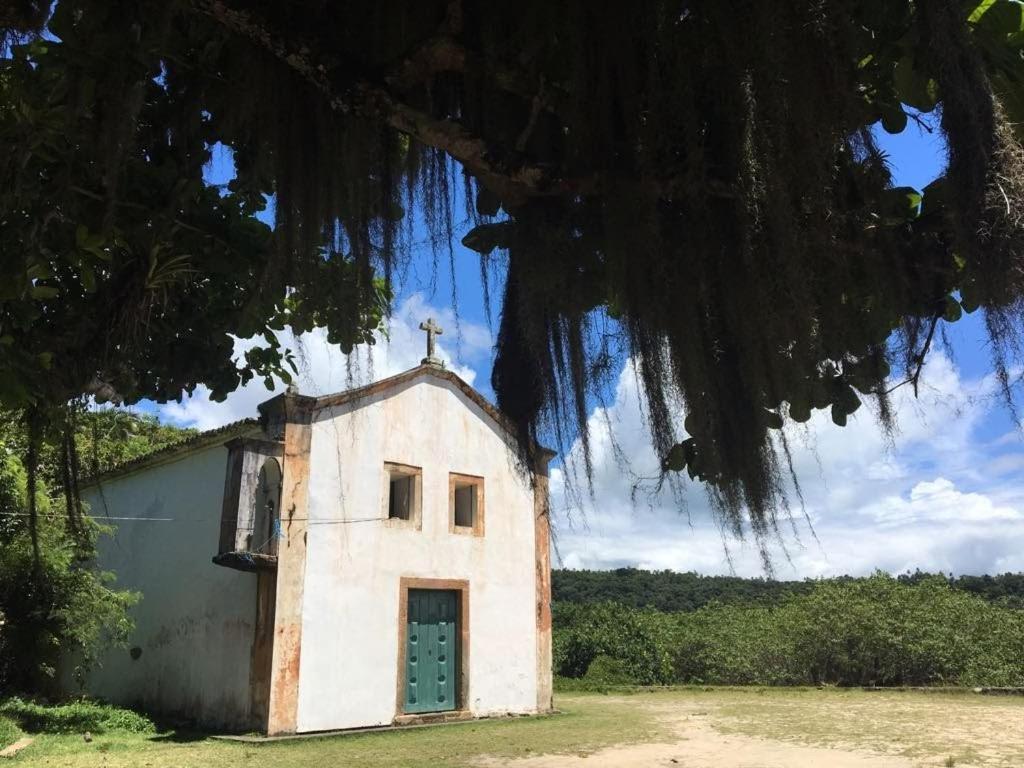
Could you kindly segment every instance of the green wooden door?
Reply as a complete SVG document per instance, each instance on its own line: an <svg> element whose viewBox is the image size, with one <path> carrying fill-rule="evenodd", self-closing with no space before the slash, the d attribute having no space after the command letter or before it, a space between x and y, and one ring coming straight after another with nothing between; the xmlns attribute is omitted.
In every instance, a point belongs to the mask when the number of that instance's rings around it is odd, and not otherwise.
<svg viewBox="0 0 1024 768"><path fill-rule="evenodd" d="M408 713L423 713L456 709L456 678L458 667L458 646L457 597L454 591L410 589L408 595L405 678L405 697L404 710Z"/></svg>

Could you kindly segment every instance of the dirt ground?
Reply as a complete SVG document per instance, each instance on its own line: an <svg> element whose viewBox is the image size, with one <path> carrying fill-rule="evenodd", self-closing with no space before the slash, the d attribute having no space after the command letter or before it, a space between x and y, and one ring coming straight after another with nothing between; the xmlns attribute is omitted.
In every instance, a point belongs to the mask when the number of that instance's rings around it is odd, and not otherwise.
<svg viewBox="0 0 1024 768"><path fill-rule="evenodd" d="M420 729L351 734L253 744L212 739L207 734L172 730L158 733L98 732L87 742L80 733L33 732L34 744L12 760L0 759L2 765L61 768L233 768L237 766L383 768L713 768L1024 768L1024 696L988 696L960 693L873 692L833 689L690 688L630 694L558 693L554 702L561 713L550 717L496 718Z"/></svg>
<svg viewBox="0 0 1024 768"><path fill-rule="evenodd" d="M645 709L665 727L663 738L643 743L618 745L575 755L542 755L508 760L481 758L480 768L707 768L917 768L948 766L967 768L1024 766L1024 700L962 695L953 696L907 693L783 692L776 690L761 696L749 690L686 694L682 692L609 698L609 703Z"/></svg>
<svg viewBox="0 0 1024 768"><path fill-rule="evenodd" d="M893 768L913 768L916 764L904 758L841 749L798 745L775 740L739 735L725 735L702 723L683 716L678 721L677 740L670 742L629 745L606 748L588 755L549 755L506 761L486 759L480 763L481 768L623 768L654 768L659 766L686 768L818 768L875 768L882 766Z"/></svg>

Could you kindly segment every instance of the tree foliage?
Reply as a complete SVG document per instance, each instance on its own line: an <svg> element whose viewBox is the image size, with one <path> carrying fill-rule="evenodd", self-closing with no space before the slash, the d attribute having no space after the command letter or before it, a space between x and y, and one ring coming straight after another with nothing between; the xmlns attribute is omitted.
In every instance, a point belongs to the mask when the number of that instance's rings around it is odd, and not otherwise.
<svg viewBox="0 0 1024 768"><path fill-rule="evenodd" d="M85 409L76 407L65 412L74 441L74 452L82 474L93 477L154 452L181 442L199 433L194 428L183 428L160 422L156 416L144 413L136 413L120 408ZM54 429L43 434L38 458L40 478L50 490L60 492L64 471L61 465L66 460L63 429ZM27 435L24 426L25 412L0 412L0 446L10 454L20 457L28 452Z"/></svg>
<svg viewBox="0 0 1024 768"><path fill-rule="evenodd" d="M790 596L806 594L816 587L818 580L782 581L764 578L745 578L733 576L706 576L691 572L649 571L633 568L622 568L609 571L556 569L552 573L552 597L555 602L581 604L612 602L636 608L651 608L663 612L684 612L693 611L710 603L757 603L769 606L780 603ZM1006 607L1024 608L1024 573L1008 573L997 575L971 575L951 576L916 571L895 576L898 582L912 585L926 580L943 579L952 587ZM846 576L828 580L838 584L859 581L853 577Z"/></svg>
<svg viewBox="0 0 1024 768"><path fill-rule="evenodd" d="M27 475L18 458L4 450L0 457L0 619L0 691L50 691L60 662L73 664L72 674L79 676L95 663L99 653L110 645L125 642L132 628L127 609L138 600L137 594L113 589L114 574L98 570L89 560L95 538L103 530L88 519L81 520L82 528L70 532L63 515L53 513L43 482L37 486L36 513L38 518L34 532L28 526Z"/></svg>
<svg viewBox="0 0 1024 768"><path fill-rule="evenodd" d="M28 504L29 476L20 458L29 452L24 412L0 412L0 621L0 690L48 691L60 662L72 664L71 674L81 677L96 661L101 650L126 640L132 626L128 611L140 595L115 588L115 574L99 570L93 560L97 538L111 532L88 515L88 509L75 507L76 495L61 491L65 482L73 482L70 459L81 462L83 474L95 475L195 435L195 431L160 424L156 418L111 408L99 410L66 409L65 416L70 420L65 429L45 429L38 436L35 505Z"/></svg>
<svg viewBox="0 0 1024 768"><path fill-rule="evenodd" d="M746 602L728 603L712 602L692 612L666 613L608 602L583 605L558 604L554 616L555 673L598 685L620 681L624 673L632 684L671 683L784 685L836 684L841 685L927 685L1024 686L1024 613L954 589L941 577L924 578L911 585L878 573L867 579L816 582L803 594L788 593L773 604ZM589 671L596 660L600 660L595 673Z"/></svg>
<svg viewBox="0 0 1024 768"><path fill-rule="evenodd" d="M0 202L5 282L0 300L0 394L6 403L60 404L82 393L168 400L204 381L218 397L252 376L287 375L288 361L271 332L287 322L299 331L321 323L343 347L369 340L385 310L391 276L406 255L412 210L422 210L435 244L453 239L458 163L477 226L463 240L486 260L495 249L507 251L507 276L493 380L500 404L518 426L526 454L543 433L564 446L579 433L588 469L587 401L602 391L617 353L629 355L643 384L650 430L664 468L703 481L726 527L771 536L778 510L788 507L786 421L805 422L813 409L828 409L839 427L870 397L888 424L887 376L894 370L915 387L939 325L981 307L992 338L995 368L1009 392L1008 358L1020 327L1024 155L1015 126L1024 124L1024 13L1016 0L775 0L761 3L684 0L625 5L478 0L312 4L255 0L180 0L168 3L61 0L49 20L38 3L23 3L2 17L10 38L36 36L13 49L0 70L0 138L7 148ZM895 188L874 130L903 131L923 114L935 125L950 154L945 174L925 190ZM232 150L238 175L224 190L204 185L201 171L216 143ZM236 365L227 333L266 340ZM269 194L276 200L273 231L254 219Z"/></svg>

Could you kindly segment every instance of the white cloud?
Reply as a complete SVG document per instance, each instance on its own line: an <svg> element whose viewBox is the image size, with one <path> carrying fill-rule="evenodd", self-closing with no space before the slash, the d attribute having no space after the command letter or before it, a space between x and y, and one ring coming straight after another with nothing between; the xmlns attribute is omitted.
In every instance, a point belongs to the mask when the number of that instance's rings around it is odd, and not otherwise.
<svg viewBox="0 0 1024 768"><path fill-rule="evenodd" d="M934 480L918 482L910 491L909 498L889 497L869 507L868 512L881 525L899 525L916 522L949 521L981 522L999 520L1019 520L1023 517L1018 510L1005 506L998 506L987 496L977 493L965 493L958 490L953 482L943 477L939 477Z"/></svg>
<svg viewBox="0 0 1024 768"><path fill-rule="evenodd" d="M826 412L817 412L808 425L787 427L810 524L795 509L793 521L782 515L779 542L772 546L777 576L787 578L869 572L876 568L897 572L916 568L974 573L1024 570L1024 484L1015 471L1024 464L1024 445L1018 435L986 446L973 435L993 405L991 380L965 381L948 358L936 355L929 359L919 400L906 386L893 394L898 429L890 439L879 429L867 408L862 408L845 429L835 428ZM582 509L575 508L566 495L566 471L578 487L586 484L572 469L580 465L578 444L570 454L567 469L553 472L552 487L558 552L565 567L605 568L632 565L648 568L763 575L759 552L754 542L723 539L701 486L685 484L680 505L669 493L631 495L636 476L656 475L658 461L649 444L636 379L628 366L618 381L615 401L604 411L598 408L590 419L594 467L593 498L584 491Z"/></svg>
<svg viewBox="0 0 1024 768"><path fill-rule="evenodd" d="M472 385L477 375L473 365L488 368L492 345L490 333L486 326L461 321L458 335L455 315L451 310L431 306L419 292L410 296L395 310L389 324L387 336L378 333L376 344L347 356L336 346L326 342L326 332L320 329L296 337L287 331L278 335L282 344L295 352L299 370L296 383L302 394L323 395L365 384L415 367L425 355L425 334L417 326L429 317L433 317L445 330L438 340L437 353L448 367ZM160 418L183 426L210 429L244 418L256 417L258 404L283 391L285 386L277 380L274 390L268 390L262 380L253 380L230 395L221 403L211 401L207 387L200 386L193 395L179 403L170 403L156 407ZM236 340L236 358L253 343L247 340Z"/></svg>
<svg viewBox="0 0 1024 768"><path fill-rule="evenodd" d="M842 429L833 426L827 413L817 413L807 425L787 428L812 530L797 509L794 520L781 519L781 543L773 546L777 576L786 578L868 572L878 567L895 573L916 568L962 573L1024 570L1024 481L1024 444L1016 431L985 442L974 434L996 403L992 380L964 380L949 359L936 354L928 360L919 400L904 386L893 395L898 427L891 439L882 434L866 406ZM650 494L648 482L633 499L630 494L639 478L655 476L659 462L650 444L642 414L639 388L630 366L621 373L614 401L590 416L594 474L591 499L584 482L576 481L585 501L580 510L567 503L565 473L580 467L578 446L551 475L557 553L565 567L610 568L631 565L645 568L764 575L756 543L722 538L701 485L685 484L680 505L668 492ZM400 372L418 364L426 349L419 323L431 315L446 329L437 346L440 355L457 374L487 392L478 373L491 370L492 339L486 326L464 322L457 340L453 312L431 305L421 294L413 294L396 309L387 334L373 349L348 357L326 342L323 332L307 333L296 342L288 333L281 336L300 356L299 388L306 394L326 394ZM257 414L256 406L274 394L254 381L219 404L211 402L205 389L181 403L158 407L162 418L205 429Z"/></svg>

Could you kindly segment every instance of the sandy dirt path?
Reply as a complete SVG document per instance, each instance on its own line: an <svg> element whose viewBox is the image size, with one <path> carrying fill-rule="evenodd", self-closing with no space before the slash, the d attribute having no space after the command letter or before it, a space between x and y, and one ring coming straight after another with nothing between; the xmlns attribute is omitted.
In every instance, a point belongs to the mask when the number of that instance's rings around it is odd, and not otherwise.
<svg viewBox="0 0 1024 768"><path fill-rule="evenodd" d="M482 768L882 768L914 768L915 764L903 758L862 751L801 745L770 739L734 734L723 734L713 728L704 715L690 712L668 711L660 707L654 707L660 717L670 728L674 739L657 742L608 747L585 755L544 755L506 760L484 757L476 764Z"/></svg>

